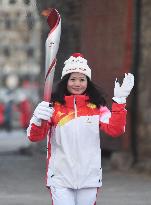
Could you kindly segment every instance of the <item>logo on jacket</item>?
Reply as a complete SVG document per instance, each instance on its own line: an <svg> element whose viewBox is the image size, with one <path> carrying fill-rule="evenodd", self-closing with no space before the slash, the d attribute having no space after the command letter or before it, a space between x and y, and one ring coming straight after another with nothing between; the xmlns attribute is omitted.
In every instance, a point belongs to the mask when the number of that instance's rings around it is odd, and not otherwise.
<svg viewBox="0 0 151 205"><path fill-rule="evenodd" d="M87 123L91 124L92 122L90 118L88 117L86 121L86 123Z"/></svg>

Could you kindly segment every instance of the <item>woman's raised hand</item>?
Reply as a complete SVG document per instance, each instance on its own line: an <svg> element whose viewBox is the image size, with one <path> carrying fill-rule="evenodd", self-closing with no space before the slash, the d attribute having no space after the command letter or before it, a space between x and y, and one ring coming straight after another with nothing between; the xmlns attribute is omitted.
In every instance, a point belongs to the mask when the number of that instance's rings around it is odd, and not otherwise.
<svg viewBox="0 0 151 205"><path fill-rule="evenodd" d="M130 93L134 85L134 75L130 73L126 74L125 72L125 77L124 77L122 85L120 85L120 84L117 80L117 79L115 80L114 95L113 100L117 102L118 103L126 103L126 99Z"/></svg>

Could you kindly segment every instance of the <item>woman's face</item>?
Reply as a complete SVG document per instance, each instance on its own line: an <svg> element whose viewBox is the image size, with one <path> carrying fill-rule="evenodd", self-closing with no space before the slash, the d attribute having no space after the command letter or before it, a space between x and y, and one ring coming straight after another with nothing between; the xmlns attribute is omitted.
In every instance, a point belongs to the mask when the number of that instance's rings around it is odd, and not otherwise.
<svg viewBox="0 0 151 205"><path fill-rule="evenodd" d="M67 84L67 88L68 92L75 95L79 95L84 93L87 87L87 79L86 75L85 75L81 73L75 72L76 73L71 73L71 74L68 80Z"/></svg>

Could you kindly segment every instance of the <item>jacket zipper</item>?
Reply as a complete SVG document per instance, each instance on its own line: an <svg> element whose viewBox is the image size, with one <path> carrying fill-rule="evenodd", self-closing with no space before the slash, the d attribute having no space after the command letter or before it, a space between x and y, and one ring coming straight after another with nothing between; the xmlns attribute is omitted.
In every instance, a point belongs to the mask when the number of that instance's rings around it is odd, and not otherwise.
<svg viewBox="0 0 151 205"><path fill-rule="evenodd" d="M75 118L77 118L77 108L76 101L76 97L74 95L74 108L75 114Z"/></svg>
<svg viewBox="0 0 151 205"><path fill-rule="evenodd" d="M77 118L77 110L76 97L74 95L74 106L75 118ZM78 188L78 184L77 179L75 185L74 183L75 188ZM76 177L78 180L78 168L76 171ZM76 121L75 120L75 122L76 122ZM77 166L76 165L76 167L77 167Z"/></svg>

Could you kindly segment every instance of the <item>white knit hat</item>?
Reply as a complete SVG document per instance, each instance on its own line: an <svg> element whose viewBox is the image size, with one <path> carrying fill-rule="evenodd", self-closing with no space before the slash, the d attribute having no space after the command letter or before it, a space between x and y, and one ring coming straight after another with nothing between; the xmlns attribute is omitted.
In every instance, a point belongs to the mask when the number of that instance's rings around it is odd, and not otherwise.
<svg viewBox="0 0 151 205"><path fill-rule="evenodd" d="M85 59L81 53L75 53L71 55L69 59L64 62L65 65L63 69L61 79L67 74L74 72L77 72L82 73L89 77L91 80L91 70L87 64L87 60Z"/></svg>

